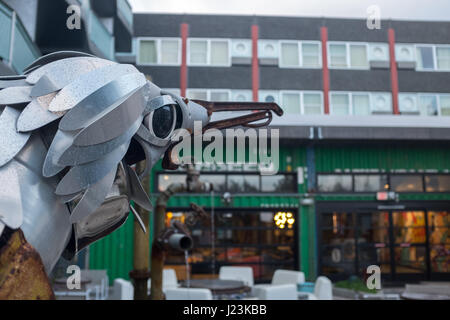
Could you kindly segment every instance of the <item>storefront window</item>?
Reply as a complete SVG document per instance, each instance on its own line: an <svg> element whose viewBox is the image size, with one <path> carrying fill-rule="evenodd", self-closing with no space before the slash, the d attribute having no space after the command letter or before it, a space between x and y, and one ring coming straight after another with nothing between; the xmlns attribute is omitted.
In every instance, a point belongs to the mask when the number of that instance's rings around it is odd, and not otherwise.
<svg viewBox="0 0 450 320"><path fill-rule="evenodd" d="M229 175L227 176L228 180L228 187L227 191L232 192L255 192L259 191L259 176L257 175L247 175L239 174L241 175L236 175L232 174L234 175Z"/></svg>
<svg viewBox="0 0 450 320"><path fill-rule="evenodd" d="M295 222L296 213L288 210L282 211L291 213L294 218L293 224L290 228L281 229L274 223L274 217L277 212L269 211L244 211L234 210L232 211L216 211L215 218L215 249L211 245L211 227L201 222L190 228L194 243L194 249L190 252L189 259L192 270L192 278L211 276L213 265L212 256L214 251L216 275L221 265L228 265L249 266L253 268L254 276L256 281L270 281L275 270L280 268L292 270L295 266L296 244L294 240L296 231ZM179 265L184 264L184 254L170 251L166 258L166 264Z"/></svg>
<svg viewBox="0 0 450 320"><path fill-rule="evenodd" d="M422 176L420 175L391 175L390 178L391 188L393 191L400 192L423 192L423 185Z"/></svg>
<svg viewBox="0 0 450 320"><path fill-rule="evenodd" d="M429 192L449 192L450 190L450 176L446 175L427 175L426 177L425 175L426 191Z"/></svg>
<svg viewBox="0 0 450 320"><path fill-rule="evenodd" d="M203 182L207 182L210 183L213 187L214 191L223 192L221 191L226 191L226 180L224 175L204 174L202 175L201 175L199 180Z"/></svg>
<svg viewBox="0 0 450 320"><path fill-rule="evenodd" d="M158 177L158 191L161 192L165 191L170 184L179 183L185 183L186 181L186 175L184 174L159 174Z"/></svg>
<svg viewBox="0 0 450 320"><path fill-rule="evenodd" d="M318 190L321 192L348 192L352 191L352 175L326 175L322 174L318 176Z"/></svg>
<svg viewBox="0 0 450 320"><path fill-rule="evenodd" d="M272 175L270 176L261 176L261 191L266 192L296 192L295 180L293 175Z"/></svg>
<svg viewBox="0 0 450 320"><path fill-rule="evenodd" d="M376 192L381 191L387 189L386 187L388 187L387 180L387 176L385 175L355 175L355 192Z"/></svg>

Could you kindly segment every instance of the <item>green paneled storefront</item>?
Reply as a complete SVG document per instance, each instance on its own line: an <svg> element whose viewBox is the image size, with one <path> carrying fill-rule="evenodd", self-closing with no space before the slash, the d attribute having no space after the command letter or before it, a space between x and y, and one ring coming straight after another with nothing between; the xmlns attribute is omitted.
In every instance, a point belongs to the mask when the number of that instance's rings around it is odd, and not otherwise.
<svg viewBox="0 0 450 320"><path fill-rule="evenodd" d="M362 261L391 264L386 273L389 280L401 280L398 270L406 270L405 274L420 274L425 279L435 279L430 275L448 275L448 256L432 253L436 249L450 250L450 241L447 237L450 206L450 186L447 175L450 168L450 150L437 145L385 145L327 144L305 146L300 144L280 147L280 172L286 181L294 181L294 186L287 191L281 188L268 191L264 178L256 178L254 170L230 168L219 171L202 170L201 179L213 178L221 182L217 175L227 176L223 189L212 194L186 194L174 196L169 202L168 211L183 211L192 202L205 207L208 212L213 208L218 215L226 216L232 214L243 217L242 223L255 212L259 216L258 225L246 233L271 237L269 225L270 213L291 212L295 215L295 236L289 238L296 242L291 248L295 256L290 267L304 271L308 279L313 279L319 274L342 275L359 274ZM91 269L107 269L111 280L120 277L128 279L128 272L132 269L133 255L133 222L131 217L119 230L90 246L89 263ZM240 192L231 192L231 203L226 203L222 196L238 175L248 177L248 181L258 181L259 190L244 191L247 181ZM165 172L157 165L153 170L151 182L152 199L155 203L159 183L168 176L168 182L175 176ZM377 191L395 191L395 201L377 201ZM284 245L260 250L261 256L274 256L286 249ZM388 221L385 238L380 238L373 224ZM233 250L227 244L221 249L219 240L218 258L222 251L229 257ZM239 239L246 225L232 224ZM242 236L250 249L257 246L250 236ZM246 260L241 257L240 264L262 264L261 260ZM222 230L218 225L217 236L228 234L224 223ZM275 239L282 239L279 230L274 229ZM396 236L397 229L407 229L400 236ZM440 240L432 240L439 230ZM401 261L410 261L415 257L417 261L405 264ZM279 266L271 260L266 265ZM332 255L329 260L326 255L330 251ZM415 225L408 221L412 216ZM368 247L366 256L361 253ZM410 242L418 238L419 242ZM381 261L384 256L388 261Z"/></svg>

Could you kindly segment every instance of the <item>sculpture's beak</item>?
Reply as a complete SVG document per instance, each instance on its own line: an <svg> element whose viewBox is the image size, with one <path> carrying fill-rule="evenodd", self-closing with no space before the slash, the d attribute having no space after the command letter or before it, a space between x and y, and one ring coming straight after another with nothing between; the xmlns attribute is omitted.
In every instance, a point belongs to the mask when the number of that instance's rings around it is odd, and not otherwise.
<svg viewBox="0 0 450 320"><path fill-rule="evenodd" d="M202 122L202 133L209 129L223 129L240 126L254 128L266 126L272 121L272 111L279 116L283 115L283 111L278 104L272 102L268 103L254 102L216 102L200 100L190 100L184 97L183 101L188 107L193 114L193 120L202 120L196 118L194 110L198 113L199 106L205 109L208 117L208 122ZM174 170L179 166L172 161L171 153L173 148L178 142L175 142L169 146L165 153L163 160L163 168ZM222 111L225 116L218 115ZM188 128L192 130L194 128ZM227 117L229 115L232 117ZM215 121L210 121L212 119Z"/></svg>

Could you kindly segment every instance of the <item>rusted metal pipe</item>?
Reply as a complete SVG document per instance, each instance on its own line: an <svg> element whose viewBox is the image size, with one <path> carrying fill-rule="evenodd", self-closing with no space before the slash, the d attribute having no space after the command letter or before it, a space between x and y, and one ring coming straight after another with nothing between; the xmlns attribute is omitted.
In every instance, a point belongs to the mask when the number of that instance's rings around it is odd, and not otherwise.
<svg viewBox="0 0 450 320"><path fill-rule="evenodd" d="M5 244L1 245L0 252L0 300L44 300L55 299L51 285L40 256L36 250L27 242L22 231L19 229L12 232L9 238Z"/></svg>
<svg viewBox="0 0 450 320"><path fill-rule="evenodd" d="M169 185L165 191L160 194L156 202L156 208L154 216L154 238L152 246L151 273L151 292L150 299L155 300L162 300L165 298L162 289L162 275L164 266L165 254L163 242L158 240L164 236L165 222L167 204L171 196L177 193L186 192L201 192L208 191L212 186L208 183L199 182L199 172L197 172L192 164L187 167L187 172L186 183L177 183Z"/></svg>
<svg viewBox="0 0 450 320"><path fill-rule="evenodd" d="M134 300L145 300L149 299L148 294L148 280L150 276L150 255L149 232L144 233L141 228L136 218L134 219L134 254L133 265L134 269L129 274L133 281L134 287ZM149 212L137 205L136 210L140 216L144 225L145 225L148 230L150 216ZM142 185L147 193L149 193L149 176L147 176L142 180ZM136 165L136 170L141 173L145 167L145 162L142 161Z"/></svg>

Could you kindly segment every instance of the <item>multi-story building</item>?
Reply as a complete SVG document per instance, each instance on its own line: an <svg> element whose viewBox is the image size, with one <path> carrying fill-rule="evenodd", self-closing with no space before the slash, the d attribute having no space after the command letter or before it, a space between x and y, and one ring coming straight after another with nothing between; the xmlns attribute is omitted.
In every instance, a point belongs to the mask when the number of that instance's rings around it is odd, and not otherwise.
<svg viewBox="0 0 450 320"><path fill-rule="evenodd" d="M251 265L257 281L269 280L277 268L301 269L311 280L321 273L335 280L354 275L363 276L368 265L379 265L385 281L450 279L450 240L448 236L450 216L450 86L450 22L381 21L381 29L369 30L365 20L345 19L253 16L181 15L157 14L111 15L104 6L97 8L91 3L95 19L84 15L87 22L78 42L65 42L68 30L53 38L61 42L55 47L48 43L47 28L36 27L36 42L43 53L59 48L87 50L110 59L113 46L117 61L133 63L159 86L192 98L216 100L277 101L286 113L273 121L270 127L280 131L280 167L277 175L263 176L256 165L203 165L201 179L213 183L215 192L206 194L182 194L174 196L169 202L167 218L183 220L191 202L204 206L207 211L215 213L215 227L197 225L191 230L196 244L189 257L193 277L207 276L223 265ZM107 268L111 279L125 277L132 268L133 222L130 218L122 228L91 246L89 263L92 268ZM134 23L133 44L123 45L107 37L90 35L90 29L108 30L112 22L122 23L124 18ZM153 169L151 186L154 198L171 183L185 178L183 171L168 172L158 166ZM184 255L170 254L166 262L172 266L185 264ZM125 25L122 36L128 38ZM124 5L117 0L118 10Z"/></svg>
<svg viewBox="0 0 450 320"><path fill-rule="evenodd" d="M363 277L368 265L380 265L384 280L399 281L418 279L450 279L450 240L448 236L450 216L450 116L450 47L449 22L381 21L381 29L369 30L365 20L345 19L253 16L135 14L133 53L136 66L160 86L191 98L216 100L277 101L286 113L269 126L280 130L280 170L276 176L261 176L257 166L203 165L201 178L214 184L214 194L176 195L169 202L168 219L183 219L192 200L215 213L215 247L211 243L211 228L198 225L191 230L196 244L190 259L193 277L215 273L221 265L251 265L257 281L268 280L276 268L301 269L311 279L322 273L335 280L354 275ZM129 223L122 229L91 247L91 266L102 267L122 261L111 273L125 276L124 271L131 269L131 258L127 249L133 226ZM168 172L155 168L152 178L153 192L157 194L171 183L184 178L184 171ZM118 241L123 244L122 249L105 258L101 252ZM170 254L166 263L184 265L184 255ZM223 192L229 192L231 197L223 197Z"/></svg>

